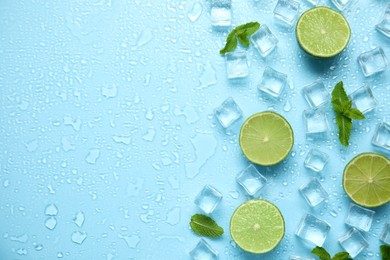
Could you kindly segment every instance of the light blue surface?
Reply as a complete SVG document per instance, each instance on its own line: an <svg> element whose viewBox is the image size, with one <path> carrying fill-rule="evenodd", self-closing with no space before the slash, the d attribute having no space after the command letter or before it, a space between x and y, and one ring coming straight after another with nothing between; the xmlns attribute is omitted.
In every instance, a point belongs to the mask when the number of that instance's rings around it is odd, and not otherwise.
<svg viewBox="0 0 390 260"><path fill-rule="evenodd" d="M350 229L343 223L350 203L341 186L342 171L347 162L360 152L379 151L370 144L377 123L390 120L390 70L366 79L357 62L358 54L380 45L390 59L390 40L373 29L389 2L383 0L357 1L344 12L352 27L352 39L346 51L332 60L315 60L301 51L296 42L295 34L276 24L272 11L277 1L234 0L232 5L234 26L253 20L266 24L279 40L277 48L264 60L252 47L247 50L251 76L245 81L237 83L227 81L224 58L218 54L227 34L211 30L206 1L199 0L203 8L199 19L193 22L187 16L195 1L157 0L152 1L96 0L61 1L57 0L3 0L0 4L0 122L0 259L189 259L188 252L194 248L200 239L189 228L190 216L201 211L192 202L204 185L209 184L217 188L225 197L212 216L226 231L220 239L205 239L219 254L220 259L287 259L290 254L310 256L309 250L294 233L304 212L309 212L330 223L332 227L324 246L333 254L343 249L336 241ZM248 199L235 181L235 176L248 165L239 148L237 134L242 121L252 114L263 110L275 110L288 118L295 132L295 144L289 158L275 167L257 168L269 180L260 195L280 207L286 221L286 234L280 245L270 253L260 256L249 255L234 246L229 235L229 219L235 208ZM309 107L301 94L301 88L322 77L328 89L342 79L349 93L368 82L380 104L363 122L355 122L350 147L342 148L339 143L333 113L328 105L328 117L331 127L328 139L321 141L306 141L302 112ZM265 97L257 88L266 64L288 75L290 86L278 101ZM355 259L379 259L379 237L385 224L390 218L390 204L377 209L371 231L364 235L371 245ZM244 118L226 133L213 116L213 111L230 95L243 110ZM298 188L314 176L318 176L330 197L326 202L312 210L298 192ZM317 148L331 157L323 173L317 174L303 167L303 162L310 148ZM56 226L52 231L45 227L45 207L52 203L57 206ZM87 236L81 245L72 242L72 232L86 232ZM72 221L80 210L86 216L80 228ZM310 7L301 0L301 11Z"/></svg>

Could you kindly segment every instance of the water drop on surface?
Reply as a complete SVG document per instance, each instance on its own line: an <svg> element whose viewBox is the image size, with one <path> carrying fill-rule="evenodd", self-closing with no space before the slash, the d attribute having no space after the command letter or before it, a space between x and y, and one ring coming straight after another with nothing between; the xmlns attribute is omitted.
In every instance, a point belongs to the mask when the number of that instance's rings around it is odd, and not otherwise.
<svg viewBox="0 0 390 260"><path fill-rule="evenodd" d="M85 219L84 213L80 211L80 212L77 213L73 220L75 224L79 227L82 227L83 223L84 223Z"/></svg>
<svg viewBox="0 0 390 260"><path fill-rule="evenodd" d="M170 224L171 225L177 225L180 221L181 210L180 207L173 207L167 214L166 219L166 223Z"/></svg>
<svg viewBox="0 0 390 260"><path fill-rule="evenodd" d="M195 22L200 16L202 12L202 6L199 2L195 2L192 7L192 9L187 13L188 17L191 22Z"/></svg>
<svg viewBox="0 0 390 260"><path fill-rule="evenodd" d="M85 160L86 160L87 163L91 164L95 164L100 155L100 150L98 149L91 149L88 154Z"/></svg>
<svg viewBox="0 0 390 260"><path fill-rule="evenodd" d="M45 222L45 226L50 230L52 230L56 227L57 223L56 219L54 217L51 217L47 218Z"/></svg>
<svg viewBox="0 0 390 260"><path fill-rule="evenodd" d="M121 235L119 233L118 237L124 240L129 248L136 248L138 244L140 241L140 237L136 235L131 235L127 236Z"/></svg>
<svg viewBox="0 0 390 260"><path fill-rule="evenodd" d="M79 231L76 231L72 233L71 238L72 242L77 243L75 244L79 244L81 245L87 237L87 233Z"/></svg>
<svg viewBox="0 0 390 260"><path fill-rule="evenodd" d="M45 214L49 216L56 216L58 213L58 209L56 205L54 204L50 204L46 207L45 212Z"/></svg>

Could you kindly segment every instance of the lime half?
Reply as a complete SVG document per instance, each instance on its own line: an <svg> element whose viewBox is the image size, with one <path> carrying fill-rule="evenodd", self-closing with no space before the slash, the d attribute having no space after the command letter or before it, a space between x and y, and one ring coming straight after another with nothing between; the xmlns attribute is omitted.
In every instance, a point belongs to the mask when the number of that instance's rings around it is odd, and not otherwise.
<svg viewBox="0 0 390 260"><path fill-rule="evenodd" d="M377 207L385 204L390 201L390 160L382 155L374 153L364 153L357 156L348 163L344 170L343 179L343 187L348 196L356 203L365 207Z"/></svg>
<svg viewBox="0 0 390 260"><path fill-rule="evenodd" d="M248 252L258 254L265 253L271 251L279 244L283 237L285 232L285 226L283 217L279 209L273 204L264 200L257 199L255 200L249 200L238 207L233 214L230 223L230 233L235 243L242 249Z"/></svg>
<svg viewBox="0 0 390 260"><path fill-rule="evenodd" d="M267 166L276 164L285 159L291 150L294 142L293 130L287 120L277 113L267 111L267 112L256 113L247 119L244 123L241 128L239 140L242 151L248 160L256 164Z"/></svg>
<svg viewBox="0 0 390 260"><path fill-rule="evenodd" d="M323 58L329 58L335 56L344 50L348 44L351 35L351 31L348 23L344 16L340 13L327 7L320 6L310 9L302 14L297 23L296 28L296 33L299 44L306 52L316 57Z"/></svg>

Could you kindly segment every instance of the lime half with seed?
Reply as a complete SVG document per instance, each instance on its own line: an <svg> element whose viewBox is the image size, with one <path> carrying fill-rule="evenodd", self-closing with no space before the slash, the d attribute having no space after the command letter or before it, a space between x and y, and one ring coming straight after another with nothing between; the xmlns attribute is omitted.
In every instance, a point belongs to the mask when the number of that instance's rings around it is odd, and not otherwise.
<svg viewBox="0 0 390 260"><path fill-rule="evenodd" d="M294 141L293 131L290 125L286 119L280 115L274 112L267 111L254 114L245 121L241 127L239 140L242 151L246 158L253 163L265 166L277 164L287 157L292 148Z"/></svg>
<svg viewBox="0 0 390 260"><path fill-rule="evenodd" d="M308 53L313 56L320 58L328 58L333 57L342 52L347 47L351 34L351 29L345 17L340 13L330 8L321 6L310 9L302 14L297 23L296 28L296 36L301 47Z"/></svg>
<svg viewBox="0 0 390 260"><path fill-rule="evenodd" d="M249 200L238 207L233 214L230 223L230 233L235 243L243 250L251 253L260 254L268 252L274 249L279 244L283 237L285 232L285 226L284 219L279 209L273 204L264 200L257 199L253 200Z"/></svg>
<svg viewBox="0 0 390 260"><path fill-rule="evenodd" d="M364 153L357 156L350 161L344 169L343 180L343 187L348 196L357 204L366 207L377 207L385 204L390 201L390 160L384 156L376 153Z"/></svg>

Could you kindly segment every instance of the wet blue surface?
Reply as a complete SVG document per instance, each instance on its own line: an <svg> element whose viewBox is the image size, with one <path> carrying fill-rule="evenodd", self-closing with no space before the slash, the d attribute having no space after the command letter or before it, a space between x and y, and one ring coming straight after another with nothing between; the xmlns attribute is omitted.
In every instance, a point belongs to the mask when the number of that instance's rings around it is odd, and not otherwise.
<svg viewBox="0 0 390 260"><path fill-rule="evenodd" d="M206 1L199 0L202 12L198 15L191 12L196 1L152 1L92 0L86 1L30 0L3 0L0 4L0 147L0 259L189 259L188 253L200 239L188 227L190 216L201 211L192 202L204 185L211 184L223 194L222 202L212 216L227 232L219 239L205 239L219 254L220 259L287 259L290 254L308 256L310 250L294 233L304 212L310 212L333 226L324 245L333 254L342 250L337 240L349 230L344 221L350 203L341 186L342 171L347 162L360 152L378 151L370 144L377 122L390 121L390 70L365 79L356 60L359 54L380 45L390 58L390 40L373 29L388 2L383 0L357 1L344 11L353 31L350 44L342 54L331 60L314 60L299 50L293 31L282 27L275 21L272 11L277 1L233 1L233 25L252 21L265 23L280 41L276 50L264 60L252 47L247 51L251 74L246 81L232 82L227 80L224 59L219 54L227 33L212 30ZM269 181L259 196L279 206L286 220L286 234L281 244L269 254L259 256L244 253L231 242L228 224L234 209L248 198L235 182L235 176L248 165L239 148L237 134L242 120L256 112L273 109L288 118L295 132L295 144L289 158L275 167L258 168ZM308 107L299 90L319 78L323 79L329 89L340 80L344 81L348 94L367 82L371 87L380 105L363 122L355 122L350 147L344 148L339 144L333 113L328 105L328 119L332 129L324 140L306 140L302 112ZM288 75L290 87L277 102L260 93L257 88L266 64ZM389 216L390 206L377 207L372 229L364 235L371 245L355 259L379 259L379 236ZM226 132L213 116L213 111L229 96L233 97L243 111L244 118ZM318 176L330 196L328 200L312 210L298 192L298 188L314 176ZM323 173L317 174L304 168L303 162L310 148L317 148L331 157ZM301 12L310 6L302 1Z"/></svg>

